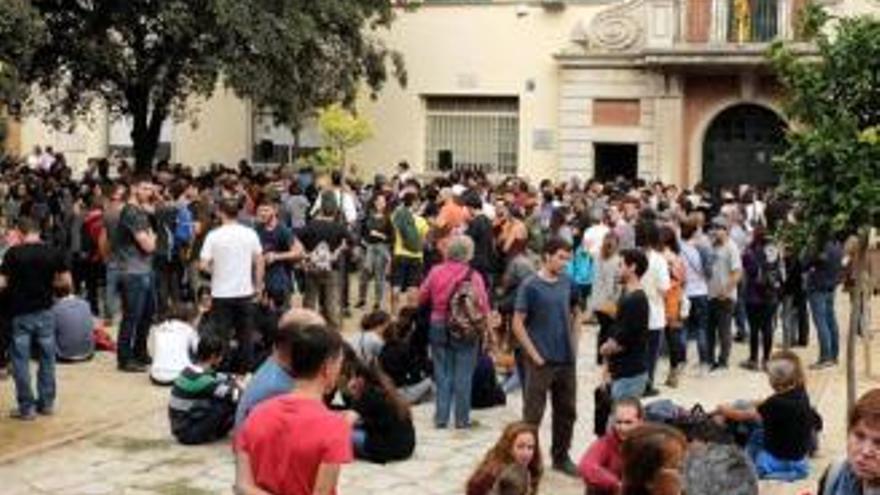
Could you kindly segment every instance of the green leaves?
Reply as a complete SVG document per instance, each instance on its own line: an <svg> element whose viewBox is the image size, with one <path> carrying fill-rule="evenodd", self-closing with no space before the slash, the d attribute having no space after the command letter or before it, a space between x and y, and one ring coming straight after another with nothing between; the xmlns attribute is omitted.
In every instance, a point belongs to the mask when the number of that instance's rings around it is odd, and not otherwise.
<svg viewBox="0 0 880 495"><path fill-rule="evenodd" d="M370 124L365 118L360 117L345 109L339 104L334 104L319 111L318 118L319 126L324 143L328 146L325 156L326 160L344 168L346 164L346 154L348 150L356 146L372 136L372 129Z"/></svg>
<svg viewBox="0 0 880 495"><path fill-rule="evenodd" d="M785 233L790 241L803 248L815 247L832 236L841 237L855 233L867 226L877 226L880 213L880 93L880 20L867 17L839 19L832 37L821 29L828 17L812 13L819 60L805 59L794 54L789 47L779 44L771 48L770 57L777 74L786 91L784 105L787 115L796 123L788 135L788 150L776 160L784 188L794 199L798 209L798 225Z"/></svg>
<svg viewBox="0 0 880 495"><path fill-rule="evenodd" d="M44 116L53 120L69 119L88 112L97 98L115 114L132 116L136 161L140 167L150 167L163 120L172 117L182 120L193 96L207 97L213 93L221 73L226 84L259 107L271 109L277 122L297 127L318 108L337 102L352 104L364 81L373 93L380 90L391 73L402 83L406 81L401 57L380 43L377 30L388 28L393 18L392 0L100 0L3 0L0 4L0 98L5 81L22 81L21 88L34 84L42 88L51 105Z"/></svg>

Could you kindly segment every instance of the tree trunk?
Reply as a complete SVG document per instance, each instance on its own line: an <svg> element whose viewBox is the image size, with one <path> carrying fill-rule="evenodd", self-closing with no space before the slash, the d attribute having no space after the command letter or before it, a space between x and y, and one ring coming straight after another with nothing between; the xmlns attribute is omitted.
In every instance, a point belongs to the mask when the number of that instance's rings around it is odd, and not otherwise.
<svg viewBox="0 0 880 495"><path fill-rule="evenodd" d="M867 271L868 249L868 235L867 230L859 233L856 245L849 253L851 260L851 271L854 281L850 295L850 309L847 342L846 367L847 391L847 414L851 412L855 404L857 391L856 364L856 348L858 336L867 333L867 310L866 297L869 293L869 279Z"/></svg>

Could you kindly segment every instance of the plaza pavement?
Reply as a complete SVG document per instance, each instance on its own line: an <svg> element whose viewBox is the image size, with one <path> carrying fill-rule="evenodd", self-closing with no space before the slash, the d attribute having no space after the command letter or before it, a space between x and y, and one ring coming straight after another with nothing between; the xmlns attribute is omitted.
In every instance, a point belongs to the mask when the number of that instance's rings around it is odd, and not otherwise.
<svg viewBox="0 0 880 495"><path fill-rule="evenodd" d="M202 495L231 493L234 469L229 442L199 447L178 446L170 437L166 413L168 390L150 385L145 375L126 375L115 372L112 355L103 354L88 364L59 368L60 397L57 416L23 424L0 418L0 495L64 494L69 495ZM437 430L431 427L432 405L418 406L414 411L418 439L415 455L408 461L379 466L360 462L344 467L339 492L344 495L461 494L468 475L494 441L505 424L520 417L519 393L510 396L508 406L473 413L482 426L473 431ZM761 494L800 494L813 489L816 480L830 460L842 454L845 438L845 383L843 366L810 374L808 384L812 399L825 419L826 428L810 480L799 484L764 483ZM687 406L697 401L708 407L739 398L761 398L770 392L763 375L733 368L725 372L701 377L691 368L677 391L661 388L663 395ZM589 326L581 341L578 368L578 417L572 451L576 463L592 438L592 391L598 380L594 357L595 328ZM555 495L583 494L582 483L548 471L540 492ZM12 404L12 383L0 381L0 407ZM550 435L549 408L540 434L546 460ZM747 346L736 343L732 364L743 358ZM816 349L799 350L806 364L814 360ZM878 381L860 380L860 391L876 386ZM657 373L665 377L665 359ZM693 360L695 349L691 346L689 353Z"/></svg>

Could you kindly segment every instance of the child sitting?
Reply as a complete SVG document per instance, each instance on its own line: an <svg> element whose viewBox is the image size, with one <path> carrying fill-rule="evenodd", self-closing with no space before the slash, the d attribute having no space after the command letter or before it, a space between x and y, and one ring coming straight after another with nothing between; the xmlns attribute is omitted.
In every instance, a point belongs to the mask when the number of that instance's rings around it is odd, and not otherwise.
<svg viewBox="0 0 880 495"><path fill-rule="evenodd" d="M153 361L149 374L152 382L158 385L171 385L185 368L191 365L191 354L195 351L198 340L198 335L193 325L196 318L195 307L191 304L181 304L175 306L171 309L169 319L156 326L151 333L153 341Z"/></svg>
<svg viewBox="0 0 880 495"><path fill-rule="evenodd" d="M748 428L748 438L746 449L755 464L759 478L792 481L806 478L809 473L808 455L816 448L816 434L822 427L821 418L812 407L805 387L803 370L799 357L792 352L786 350L775 352L767 362L767 374L774 394L764 400L748 404L720 405L716 413L730 425Z"/></svg>
<svg viewBox="0 0 880 495"><path fill-rule="evenodd" d="M356 354L359 359L368 364L372 364L377 361L382 350L385 344L385 336L386 330L391 323L391 316L386 312L381 310L377 310L365 315L361 321L361 331L351 339L350 343Z"/></svg>
<svg viewBox="0 0 880 495"><path fill-rule="evenodd" d="M236 407L240 392L240 387L232 377L212 371L223 359L225 343L221 338L211 333L201 336L196 353L196 364L187 366L175 381L172 389L169 407L169 416L172 433L178 441L186 445L194 445L206 443L223 438L233 427Z"/></svg>
<svg viewBox="0 0 880 495"><path fill-rule="evenodd" d="M379 463L408 459L415 449L415 432L409 405L398 393L391 380L375 366L365 364L355 357L353 362L349 364L350 370L344 394L347 406L357 413L359 420L355 425L352 433L355 457Z"/></svg>

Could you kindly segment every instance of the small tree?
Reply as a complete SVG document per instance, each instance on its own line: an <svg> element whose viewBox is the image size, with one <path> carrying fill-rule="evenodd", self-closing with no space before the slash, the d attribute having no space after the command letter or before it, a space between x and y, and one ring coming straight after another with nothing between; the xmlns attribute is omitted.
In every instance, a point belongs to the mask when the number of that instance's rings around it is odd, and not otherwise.
<svg viewBox="0 0 880 495"><path fill-rule="evenodd" d="M785 90L784 108L794 125L788 135L788 149L777 161L782 177L782 185L792 196L799 210L799 222L783 234L798 248L812 250L819 249L830 238L849 238L848 253L855 277L850 293L851 305L847 343L847 406L851 411L856 395L855 361L856 335L867 330L866 314L871 295L867 267L868 241L870 230L880 221L880 143L877 138L880 121L880 19L865 16L835 20L835 30L825 29L830 18L820 10L810 6L804 25L812 26L819 57L799 57L787 46L778 43L771 50L772 64Z"/></svg>
<svg viewBox="0 0 880 495"><path fill-rule="evenodd" d="M319 111L318 121L321 134L330 156L330 160L343 169L343 173L347 171L347 159L348 151L368 139L372 136L372 129L369 121L347 110L341 104L334 104Z"/></svg>

